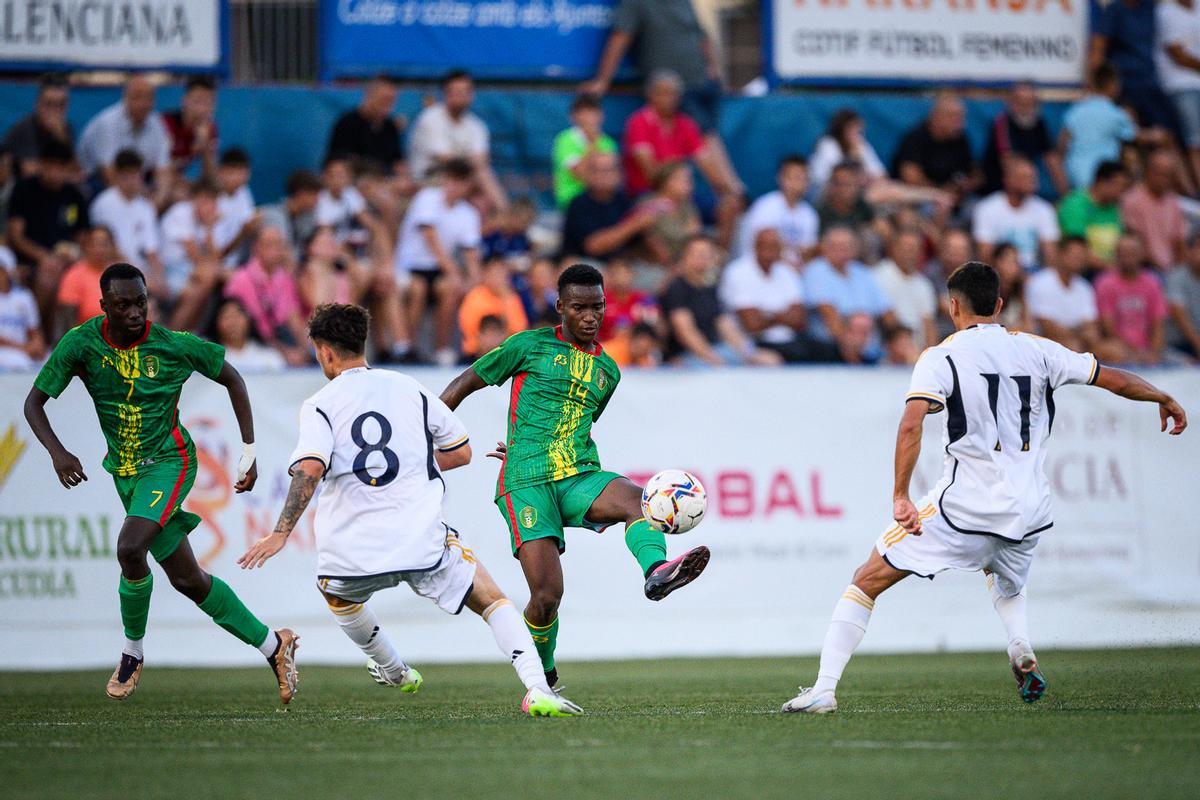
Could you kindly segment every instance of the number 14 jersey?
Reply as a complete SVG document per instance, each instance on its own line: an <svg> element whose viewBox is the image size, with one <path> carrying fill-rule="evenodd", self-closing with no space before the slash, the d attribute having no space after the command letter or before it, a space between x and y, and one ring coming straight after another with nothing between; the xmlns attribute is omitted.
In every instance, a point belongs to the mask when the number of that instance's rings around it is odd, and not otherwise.
<svg viewBox="0 0 1200 800"><path fill-rule="evenodd" d="M316 506L315 527L319 578L354 578L434 569L442 559L448 527L441 516L445 486L435 459L435 451L450 452L469 443L465 426L436 395L431 394L418 381L399 373L362 367L345 371L303 403L300 414L298 444L290 460L292 466L308 458L324 464L326 472Z"/></svg>
<svg viewBox="0 0 1200 800"><path fill-rule="evenodd" d="M1052 526L1050 490L1044 471L1047 441L1055 419L1054 391L1067 384L1094 384L1100 366L1092 354L1079 354L1047 339L1009 331L995 324L974 326L957 333L923 353L914 368L907 401L927 401L930 413L946 412L943 440L945 447L945 472L929 496L952 529L963 534L991 535L1015 542Z"/></svg>

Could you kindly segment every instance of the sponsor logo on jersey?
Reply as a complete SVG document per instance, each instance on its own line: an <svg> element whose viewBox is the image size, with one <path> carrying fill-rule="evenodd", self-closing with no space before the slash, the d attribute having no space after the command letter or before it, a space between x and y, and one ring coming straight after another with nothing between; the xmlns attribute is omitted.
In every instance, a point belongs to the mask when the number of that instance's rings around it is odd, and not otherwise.
<svg viewBox="0 0 1200 800"><path fill-rule="evenodd" d="M17 436L17 428L15 424L10 424L4 435L0 440L0 489L2 489L13 469L27 446L26 442Z"/></svg>
<svg viewBox="0 0 1200 800"><path fill-rule="evenodd" d="M537 510L531 506L528 505L521 509L519 517L521 525L527 529L532 529L537 522Z"/></svg>
<svg viewBox="0 0 1200 800"><path fill-rule="evenodd" d="M557 366L563 366L567 365L568 361L566 354L557 354L554 358L554 364Z"/></svg>
<svg viewBox="0 0 1200 800"><path fill-rule="evenodd" d="M151 355L146 355L143 360L143 371L146 376L153 379L158 373L160 366L160 362L157 356Z"/></svg>

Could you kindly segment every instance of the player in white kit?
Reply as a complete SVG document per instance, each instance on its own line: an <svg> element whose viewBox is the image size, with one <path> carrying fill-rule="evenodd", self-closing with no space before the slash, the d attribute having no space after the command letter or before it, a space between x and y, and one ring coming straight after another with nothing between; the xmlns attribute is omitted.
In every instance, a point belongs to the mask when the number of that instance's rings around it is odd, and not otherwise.
<svg viewBox="0 0 1200 800"><path fill-rule="evenodd" d="M909 574L930 579L946 569L984 572L993 603L1008 633L1008 655L1022 700L1032 703L1047 689L1028 636L1025 585L1034 550L1042 533L1053 526L1049 486L1043 468L1055 413L1055 391L1066 384L1096 385L1128 399L1158 403L1163 431L1178 435L1187 425L1185 412L1173 398L1131 373L1100 365L1091 354L1078 354L1048 339L1008 331L995 321L1001 309L998 274L988 265L973 262L962 265L948 280L951 313L957 332L923 353L915 366L897 438L895 458L894 523L879 537L869 558L858 570L836 606L822 648L817 682L781 707L783 712L828 713L837 709L835 691L845 666L865 633L876 597ZM945 473L931 492L916 505L909 498L910 480L919 455L924 416L944 411Z"/></svg>
<svg viewBox="0 0 1200 800"><path fill-rule="evenodd" d="M329 383L302 404L298 445L291 458L289 493L274 532L254 543L238 562L244 568L260 567L283 547L321 481L325 482L316 506L315 531L318 556L318 586L344 633L368 655L368 670L377 683L413 693L421 687L421 675L403 661L367 603L374 592L404 583L451 615L467 607L488 622L503 655L510 660L527 690L521 709L532 716L571 716L583 713L579 707L549 688L531 636L519 613L456 532L441 517L445 485L441 472L468 464L472 453L465 427L443 403L414 379L391 371L370 369L363 357L369 322L368 312L359 306L331 304L318 307L309 323L309 335Z"/></svg>

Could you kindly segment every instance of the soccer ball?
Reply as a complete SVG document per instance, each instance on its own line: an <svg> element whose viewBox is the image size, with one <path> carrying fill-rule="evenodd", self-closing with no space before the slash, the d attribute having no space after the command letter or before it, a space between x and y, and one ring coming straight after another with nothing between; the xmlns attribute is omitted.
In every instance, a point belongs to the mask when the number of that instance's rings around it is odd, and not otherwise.
<svg viewBox="0 0 1200 800"><path fill-rule="evenodd" d="M681 534L694 528L702 519L707 507L707 498L704 488L696 477L682 470L668 469L653 476L645 485L641 501L643 514L652 526L667 534Z"/></svg>

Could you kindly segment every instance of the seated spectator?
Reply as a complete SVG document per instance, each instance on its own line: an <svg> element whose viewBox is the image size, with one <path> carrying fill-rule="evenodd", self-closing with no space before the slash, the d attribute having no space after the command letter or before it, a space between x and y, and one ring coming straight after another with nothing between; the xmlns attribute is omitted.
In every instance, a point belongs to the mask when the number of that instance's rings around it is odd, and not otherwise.
<svg viewBox="0 0 1200 800"><path fill-rule="evenodd" d="M1120 79L1111 64L1102 64L1093 71L1087 96L1069 107L1064 117L1058 147L1063 156L1070 185L1077 189L1092 186L1102 163L1119 161L1123 144L1134 142L1138 137L1138 128L1126 110L1115 103L1120 91Z"/></svg>
<svg viewBox="0 0 1200 800"><path fill-rule="evenodd" d="M36 364L45 354L46 348L37 307L32 293L17 283L13 266L0 265L0 372L32 370Z"/></svg>
<svg viewBox="0 0 1200 800"><path fill-rule="evenodd" d="M496 317L503 321L507 336L528 329L528 322L520 298L512 287L508 265L504 259L498 256L490 258L483 263L481 281L466 293L459 310L458 317L464 355L473 360L487 352L480 343L480 331L483 319L487 317Z"/></svg>
<svg viewBox="0 0 1200 800"><path fill-rule="evenodd" d="M142 159L136 151L128 149L118 153L114 160L112 185L100 193L92 202L89 212L90 221L95 226L103 226L111 233L119 258L143 270L150 293L161 300L167 298L163 265L159 255L160 246L157 214L153 204L143 196Z"/></svg>
<svg viewBox="0 0 1200 800"><path fill-rule="evenodd" d="M356 260L346 244L339 241L333 227L320 226L308 242L297 280L303 312L306 317L319 306L330 303L347 304L360 304L370 283L370 274Z"/></svg>
<svg viewBox="0 0 1200 800"><path fill-rule="evenodd" d="M355 178L353 166L349 157L344 154L332 154L325 159L321 175L322 188L318 195L314 215L317 226L332 228L338 240L356 250L365 248L373 230L378 232L380 223L369 212L364 198L354 185Z"/></svg>
<svg viewBox="0 0 1200 800"><path fill-rule="evenodd" d="M282 232L286 243L297 260L303 257L302 247L312 236L317 227L315 212L322 186L320 179L308 170L297 170L289 176L286 186L285 198L280 202L259 208L259 228L272 227Z"/></svg>
<svg viewBox="0 0 1200 800"><path fill-rule="evenodd" d="M393 116L398 97L398 87L389 76L376 76L366 83L360 103L339 117L332 130L326 151L326 158L338 154L353 155L365 168L371 166L379 168L390 175L403 161L400 138L401 126Z"/></svg>
<svg viewBox="0 0 1200 800"><path fill-rule="evenodd" d="M461 159L469 162L477 178L477 187L483 194L487 204L496 209L503 209L507 204L507 199L492 169L490 161L490 135L486 124L470 110L474 100L474 83L469 73L457 69L446 75L442 82L443 101L428 106L417 117L409 140L409 161L414 177L419 181L426 180L452 160Z"/></svg>
<svg viewBox="0 0 1200 800"><path fill-rule="evenodd" d="M557 278L559 271L551 259L535 259L526 273L514 276L514 284L520 298L530 327L533 328L557 325L561 321L556 309L557 296Z"/></svg>
<svg viewBox="0 0 1200 800"><path fill-rule="evenodd" d="M978 245L980 259L986 262L992 258L996 244L1009 243L1015 247L1023 268L1031 272L1052 262L1056 244L1060 235L1054 206L1035 194L1038 179L1035 165L1022 155L1009 155L1004 164L1004 189L990 195L978 203L973 210L973 235Z"/></svg>
<svg viewBox="0 0 1200 800"><path fill-rule="evenodd" d="M804 274L806 299L812 314L811 332L818 340L835 345L844 361L851 364L877 362L883 355L882 342L878 328L886 329L897 324L890 302L876 281L872 272L857 260L858 240L853 231L845 227L833 227L822 235L821 256L809 263Z"/></svg>
<svg viewBox="0 0 1200 800"><path fill-rule="evenodd" d="M479 344L478 349L480 353L487 353L501 345L509 335L505 321L499 317L492 315L484 317L480 322L478 337Z"/></svg>
<svg viewBox="0 0 1200 800"><path fill-rule="evenodd" d="M99 281L104 270L118 259L112 232L102 225L95 225L81 235L81 257L65 271L57 295L55 338L60 338L67 330L103 313L100 304L101 294Z"/></svg>
<svg viewBox="0 0 1200 800"><path fill-rule="evenodd" d="M941 92L936 98L927 118L903 136L893 159L893 175L903 183L913 186L938 188L952 195L957 203L976 191L982 183L981 175L974 161L969 141L965 131L965 111L962 101L953 93Z"/></svg>
<svg viewBox="0 0 1200 800"><path fill-rule="evenodd" d="M68 84L63 76L54 73L41 79L33 113L19 120L9 129L0 145L0 157L6 155L12 159L13 178L17 180L35 175L39 167L41 148L52 142L62 145L70 152L74 152L74 131L67 119L69 92Z"/></svg>
<svg viewBox="0 0 1200 800"><path fill-rule="evenodd" d="M572 127L559 133L554 140L552 151L552 162L555 198L558 209L566 211L573 199L585 192L589 171L595 156L603 154L618 154L618 146L614 139L603 132L604 113L599 99L596 95L580 94L573 101L570 111Z"/></svg>
<svg viewBox="0 0 1200 800"><path fill-rule="evenodd" d="M1000 323L1011 330L1028 332L1033 329L1032 321L1029 315L1024 293L1027 274L1021 264L1019 255L1014 245L1007 243L1002 243L995 248L992 257L993 266L1000 278L1000 297L1003 302L1003 306L998 317Z"/></svg>
<svg viewBox="0 0 1200 800"><path fill-rule="evenodd" d="M287 361L278 349L264 345L258 338L250 316L239 300L227 296L221 302L214 316L213 328L208 338L225 347L225 361L243 374L279 373L287 367Z"/></svg>
<svg viewBox="0 0 1200 800"><path fill-rule="evenodd" d="M783 243L779 233L771 228L763 228L756 233L752 242L752 250L727 265L721 276L718 295L723 307L735 314L743 331L753 338L758 347L776 352L788 363L836 361L838 357L836 348L810 337L807 332L808 323L800 277L795 269L783 259Z"/></svg>
<svg viewBox="0 0 1200 800"><path fill-rule="evenodd" d="M648 260L666 268L676 262L685 243L702 230L700 214L692 198L694 187L691 168L686 162L674 162L661 166L654 177L652 193L641 198L632 212L637 216L649 217L653 220L642 234Z"/></svg>
<svg viewBox="0 0 1200 800"><path fill-rule="evenodd" d="M195 165L200 165L194 177L215 178L216 158L219 148L219 136L215 120L216 94L215 82L210 76L194 75L187 80L180 108L163 113L162 119L170 138L170 161L180 179Z"/></svg>
<svg viewBox="0 0 1200 800"><path fill-rule="evenodd" d="M1195 0L1177 0L1173 2L1157 2L1157 36L1154 44L1156 65L1162 88L1172 101L1178 119L1183 144L1187 151L1192 173L1200 177L1200 7Z"/></svg>
<svg viewBox="0 0 1200 800"><path fill-rule="evenodd" d="M921 270L924 247L924 237L918 229L904 228L893 237L890 248L890 257L879 262L874 270L876 281L893 307L898 324L907 328L913 344L919 351L936 344L938 340L936 328L937 304L936 292L932 282Z"/></svg>
<svg viewBox="0 0 1200 800"><path fill-rule="evenodd" d="M722 308L712 278L717 265L717 248L711 239L697 234L689 239L682 248L674 279L669 282L660 298L660 304L666 319L668 334L664 357L666 362L689 367L752 364L767 366L781 364L783 359L774 352L760 349L743 333L734 317Z"/></svg>
<svg viewBox="0 0 1200 800"><path fill-rule="evenodd" d="M626 337L633 327L640 323L657 324L660 316L656 298L637 289L635 281L636 274L629 262L622 258L611 259L604 269L605 314L597 338L606 349L616 339Z"/></svg>
<svg viewBox="0 0 1200 800"><path fill-rule="evenodd" d="M475 188L475 168L465 159L455 159L442 164L442 185L428 187L418 192L404 219L395 254L395 268L402 284L408 280L408 319L414 332L419 331L430 300L435 303L434 328L435 361L440 365L449 366L457 362L457 354L452 347L457 309L467 286L472 286L479 280L480 266L481 228L479 212L468 200Z"/></svg>
<svg viewBox="0 0 1200 800"><path fill-rule="evenodd" d="M1164 322L1168 314L1167 304L1160 280L1146 266L1144 249L1139 238L1132 234L1122 234L1116 245L1115 268L1107 271L1098 277L1095 283L1096 298L1102 334L1120 346L1121 351L1116 360L1120 363L1149 365L1161 362L1165 345Z"/></svg>
<svg viewBox="0 0 1200 800"><path fill-rule="evenodd" d="M947 281L949 277L957 267L975 259L974 244L970 234L960 228L946 228L937 239L934 251L934 257L925 264L924 273L931 281L935 289L938 305L937 334L930 344L936 344L955 330L950 314Z"/></svg>
<svg viewBox="0 0 1200 800"><path fill-rule="evenodd" d="M1087 264L1088 249L1086 241L1079 237L1067 237L1060 242L1057 256L1052 266L1033 275L1028 279L1025 293L1030 316L1037 331L1042 335L1078 352L1092 352L1101 357L1097 350L1100 340L1096 300L1093 288L1082 276Z"/></svg>
<svg viewBox="0 0 1200 800"><path fill-rule="evenodd" d="M606 353L623 369L631 367L640 368L652 368L658 366L662 359L662 345L656 327L645 322L637 324L623 335L603 345Z"/></svg>
<svg viewBox="0 0 1200 800"><path fill-rule="evenodd" d="M1166 147L1155 149L1146 157L1142 181L1124 195L1121 201L1121 220L1126 228L1140 237L1145 247L1149 261L1156 269L1165 272L1175 265L1183 263L1187 230L1187 224L1179 197L1174 192L1175 177L1181 166L1174 151Z"/></svg>
<svg viewBox="0 0 1200 800"><path fill-rule="evenodd" d="M501 257L512 267L521 270L527 268L533 248L528 233L534 222L537 210L534 202L529 198L518 198L504 211L497 215L497 223L487 235L483 237L483 258Z"/></svg>
<svg viewBox="0 0 1200 800"><path fill-rule="evenodd" d="M79 142L79 161L84 174L97 190L114 182L113 163L118 152L132 148L141 156L146 169L154 173L151 197L157 209L167 207L173 186L173 173L171 169L171 139L161 115L155 111L155 87L146 76L136 73L127 78L121 101L105 109L92 119L84 129Z"/></svg>
<svg viewBox="0 0 1200 800"><path fill-rule="evenodd" d="M281 353L289 365L297 366L309 363L309 354L305 345L307 334L302 312L300 293L293 261L283 233L276 228L265 227L256 239L251 260L233 273L225 283L224 297L237 299L249 315L258 337Z"/></svg>
<svg viewBox="0 0 1200 800"><path fill-rule="evenodd" d="M862 167L855 162L845 161L834 167L826 184L824 193L816 208L821 234L833 227L848 227L861 236L869 235L876 220L876 213L864 198L864 177Z"/></svg>
<svg viewBox="0 0 1200 800"><path fill-rule="evenodd" d="M1185 264L1175 268L1167 275L1165 292L1169 311L1169 322L1168 343L1171 348L1195 360L1200 360L1200 235L1193 235L1187 249Z"/></svg>
<svg viewBox="0 0 1200 800"><path fill-rule="evenodd" d="M993 118L983 158L985 190L989 194L1003 189L1003 162L1011 155L1021 156L1035 165L1042 164L1048 173L1055 191L1064 196L1070 189L1062 159L1049 132L1045 118L1042 114L1034 85L1028 82L1017 82L1009 91L1004 109Z"/></svg>
<svg viewBox="0 0 1200 800"><path fill-rule="evenodd" d="M236 234L222 223L217 202L218 190L213 183L201 180L191 187L190 199L177 202L162 216L159 235L167 295L174 303L170 326L178 330L192 330L199 324L213 294L224 278L220 264Z"/></svg>
<svg viewBox="0 0 1200 800"><path fill-rule="evenodd" d="M1096 169L1094 179L1089 189L1078 189L1066 197L1061 203L1058 210L1058 219L1062 236L1077 236L1085 238L1089 247L1089 270L1095 272L1110 268L1113 263L1115 245L1123 230L1119 202L1129 187L1129 174L1127 169L1117 161L1103 162Z"/></svg>
<svg viewBox="0 0 1200 800"><path fill-rule="evenodd" d="M587 185L586 191L575 197L568 206L565 216L560 253L569 256L583 256L604 260L608 260L637 241L644 231L656 221L656 215L651 213L629 214L632 205L627 196L620 190L621 175L618 158L614 155L601 153L591 158L585 180Z"/></svg>
<svg viewBox="0 0 1200 800"><path fill-rule="evenodd" d="M231 231L236 229L237 233L230 245L230 253L226 259L226 266L235 266L247 260L249 244L258 230L259 218L255 208L255 201L249 185L251 174L251 163L248 153L241 148L233 147L224 151L219 159L216 172L216 182L219 189L218 208L221 218Z"/></svg>
<svg viewBox="0 0 1200 800"><path fill-rule="evenodd" d="M922 351L916 344L913 330L902 325L898 325L885 331L883 335L884 357L884 363L893 366L914 366Z"/></svg>
<svg viewBox="0 0 1200 800"><path fill-rule="evenodd" d="M808 189L808 165L800 155L791 155L783 158L779 163L776 174L777 189L758 198L749 208L743 219L739 241L738 253L745 253L749 251L758 232L765 229L774 229L782 239L784 260L798 269L815 253L819 234L820 221L814 208L804 199Z"/></svg>

